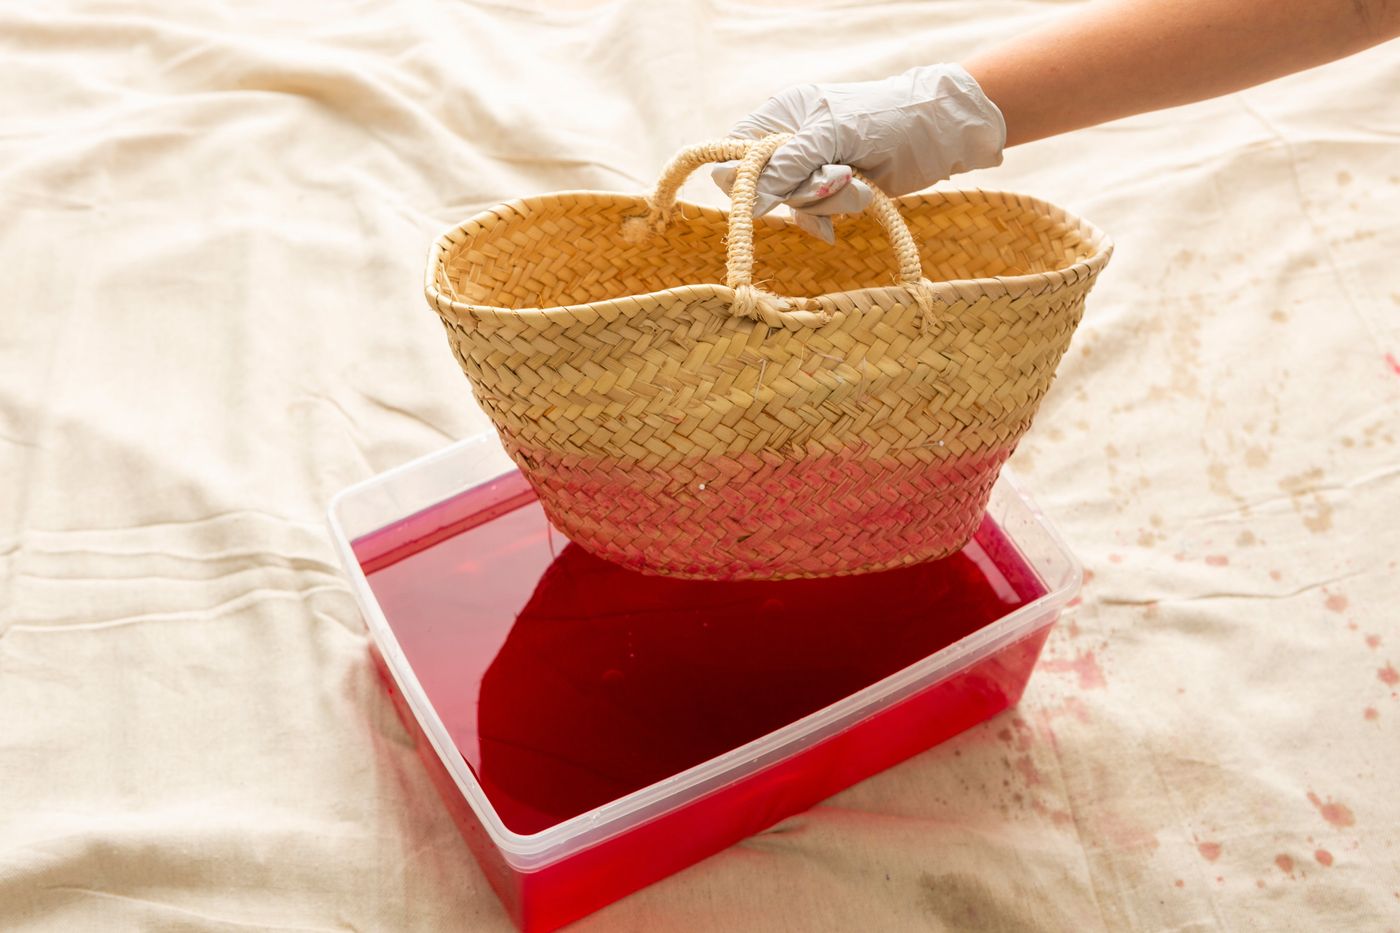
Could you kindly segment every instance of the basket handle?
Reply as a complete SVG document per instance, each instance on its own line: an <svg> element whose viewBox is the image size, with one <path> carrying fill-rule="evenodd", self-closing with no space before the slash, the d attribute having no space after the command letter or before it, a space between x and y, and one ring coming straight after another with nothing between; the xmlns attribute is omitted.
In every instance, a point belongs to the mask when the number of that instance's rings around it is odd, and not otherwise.
<svg viewBox="0 0 1400 933"><path fill-rule="evenodd" d="M776 149L793 137L791 133L775 133L758 140L728 139L688 146L670 160L648 202L648 216L634 219L645 224L645 230L660 231L669 220L676 205L677 193L687 177L703 164L740 159L731 194L726 261L728 286L735 290L733 314L758 320L765 311L785 311L802 302L764 292L753 284L754 248L754 214L758 176ZM898 284L907 287L927 322L933 314L932 284L923 274L917 245L892 199L860 172L852 172L869 186L873 197L865 212L873 213L885 231L896 254L899 268Z"/></svg>

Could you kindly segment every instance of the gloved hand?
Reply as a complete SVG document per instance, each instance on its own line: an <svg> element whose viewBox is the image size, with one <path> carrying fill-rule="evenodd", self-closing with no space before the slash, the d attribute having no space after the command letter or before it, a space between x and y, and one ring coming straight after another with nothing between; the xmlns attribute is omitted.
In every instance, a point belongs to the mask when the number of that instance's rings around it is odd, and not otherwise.
<svg viewBox="0 0 1400 933"><path fill-rule="evenodd" d="M915 67L890 78L865 82L799 85L783 90L733 127L730 137L759 138L779 131L796 134L773 154L758 180L755 216L762 216L784 201L793 208L798 226L830 243L834 240L830 215L862 211L872 197L867 186L852 177L851 168L859 169L891 197L915 191L960 172L1001 164L1006 132L1003 116L967 71L955 63ZM728 195L739 163L726 161L712 169L712 178Z"/></svg>

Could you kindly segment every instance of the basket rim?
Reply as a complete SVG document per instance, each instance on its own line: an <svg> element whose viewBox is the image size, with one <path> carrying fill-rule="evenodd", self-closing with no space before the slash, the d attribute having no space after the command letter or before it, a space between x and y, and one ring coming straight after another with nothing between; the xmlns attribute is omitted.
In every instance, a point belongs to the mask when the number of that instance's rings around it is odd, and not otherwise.
<svg viewBox="0 0 1400 933"><path fill-rule="evenodd" d="M564 200L583 199L634 209L642 216L650 209L646 197L635 194L580 189L564 190L502 202L476 213L438 236L430 246L424 281L424 296L441 317L468 324L485 316L495 319L548 320L604 312L611 318L653 313L652 300L670 298L690 299L710 295L732 303L736 290L722 283L695 283L580 303L520 308L477 304L450 297L438 287L437 277L450 255L495 226L527 219L535 212ZM893 199L903 212L932 204L943 205L976 201L1040 213L1074 226L1094 253L1090 256L1055 270L1011 276L997 276L929 281L934 302L943 304L1039 294L1093 277L1106 265L1114 250L1113 240L1093 223L1041 198L1009 191L978 189L924 191ZM802 310L774 310L760 316L769 326L818 326L834 323L856 305L877 298L907 298L908 288L899 284L865 287L801 298ZM723 219L727 210L677 199L676 210L684 215ZM787 226L792 222L768 214L759 221L770 226Z"/></svg>

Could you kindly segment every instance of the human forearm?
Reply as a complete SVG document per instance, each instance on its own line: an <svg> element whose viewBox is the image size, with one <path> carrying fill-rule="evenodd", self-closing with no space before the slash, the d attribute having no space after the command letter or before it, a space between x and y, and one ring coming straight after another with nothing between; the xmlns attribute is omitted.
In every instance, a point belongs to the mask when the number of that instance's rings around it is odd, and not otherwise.
<svg viewBox="0 0 1400 933"><path fill-rule="evenodd" d="M1103 0L1038 30L1019 36L971 57L962 63L1005 117L1009 146L1139 113L1184 104L1224 94L1350 55L1400 34L1400 0Z"/></svg>

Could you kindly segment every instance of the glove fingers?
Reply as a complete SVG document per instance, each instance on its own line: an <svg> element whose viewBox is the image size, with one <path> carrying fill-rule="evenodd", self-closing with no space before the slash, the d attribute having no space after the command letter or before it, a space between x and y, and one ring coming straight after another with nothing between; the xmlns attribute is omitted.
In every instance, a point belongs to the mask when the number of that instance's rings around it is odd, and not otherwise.
<svg viewBox="0 0 1400 933"><path fill-rule="evenodd" d="M759 139L774 133L796 131L800 123L800 114L797 109L802 104L794 89L790 89L770 98L759 108L736 123L728 132L728 138ZM711 171L711 178L727 195L731 195L733 183L737 174L738 161L728 161L715 165ZM778 202L760 197L760 210L756 215L761 216L771 210Z"/></svg>
<svg viewBox="0 0 1400 933"><path fill-rule="evenodd" d="M849 166L829 164L821 167L812 173L790 194L783 200L795 207L804 206L813 202L833 196L851 183L852 171ZM737 174L738 160L716 163L711 170L711 178L726 194L730 193ZM830 210L823 213L835 213L843 211Z"/></svg>
<svg viewBox="0 0 1400 933"><path fill-rule="evenodd" d="M730 129L728 136L733 138L754 139L760 139L768 135L781 132L794 132L790 128L776 121L772 121L757 114L752 114L738 122Z"/></svg>
<svg viewBox="0 0 1400 933"><path fill-rule="evenodd" d="M785 201L793 210L798 226L829 243L834 242L830 221L817 221L817 217L838 214L860 213L868 206L872 197L869 187L862 181L853 179L850 167L841 165L826 165L807 178ZM731 193L734 180L737 175L737 160L716 164L711 170L711 178L727 195ZM761 216L772 210L781 201L770 195L758 195L755 214Z"/></svg>
<svg viewBox="0 0 1400 933"><path fill-rule="evenodd" d="M800 206L829 197L845 188L851 182L851 168L841 165L825 165L815 171L799 184L795 190L785 198L778 197L771 191L765 191L761 184L758 190L759 216L769 211L778 203L785 201L794 206ZM738 160L731 160L715 164L710 171L712 180L728 195L732 194L732 187L737 177ZM831 213L838 211L825 211Z"/></svg>
<svg viewBox="0 0 1400 933"><path fill-rule="evenodd" d="M797 87L787 89L771 97L754 111L736 123L728 134L732 137L757 139L777 132L796 132L801 125L806 108L803 88Z"/></svg>
<svg viewBox="0 0 1400 933"><path fill-rule="evenodd" d="M711 170L711 178L720 189L727 195L731 194L732 186L737 175L738 161L727 161L715 164Z"/></svg>
<svg viewBox="0 0 1400 933"><path fill-rule="evenodd" d="M828 164L820 167L811 174L788 195L786 202L795 207L802 207L834 195L844 189L852 180L852 170L846 165Z"/></svg>
<svg viewBox="0 0 1400 933"><path fill-rule="evenodd" d="M835 240L832 220L827 216L814 214L801 210L793 211L794 223L804 231L822 240L828 244L834 244Z"/></svg>
<svg viewBox="0 0 1400 933"><path fill-rule="evenodd" d="M869 190L856 184L852 184L836 194L799 205L792 201L787 202L796 210L827 216L843 214L857 214L862 212L871 200Z"/></svg>
<svg viewBox="0 0 1400 933"><path fill-rule="evenodd" d="M864 182L853 179L850 167L841 165L827 165L810 176L785 200L789 205L811 213L827 215L862 212L873 197L870 190Z"/></svg>
<svg viewBox="0 0 1400 933"><path fill-rule="evenodd" d="M761 217L767 214L781 203L783 199L778 196L769 194L757 193L755 200L755 204L753 216L756 218Z"/></svg>
<svg viewBox="0 0 1400 933"><path fill-rule="evenodd" d="M737 176L737 169L739 164L736 160L716 164L711 170L711 178L727 195L732 196L732 187ZM783 199L773 195L757 192L755 199L754 217L761 217L768 213L781 203Z"/></svg>
<svg viewBox="0 0 1400 933"><path fill-rule="evenodd" d="M771 199L776 203L784 200L815 172L834 161L834 136L829 129L829 120L818 116L775 151L759 177L757 187L761 201Z"/></svg>

